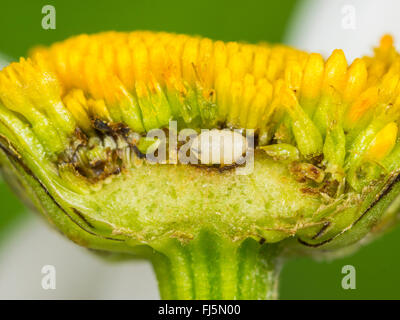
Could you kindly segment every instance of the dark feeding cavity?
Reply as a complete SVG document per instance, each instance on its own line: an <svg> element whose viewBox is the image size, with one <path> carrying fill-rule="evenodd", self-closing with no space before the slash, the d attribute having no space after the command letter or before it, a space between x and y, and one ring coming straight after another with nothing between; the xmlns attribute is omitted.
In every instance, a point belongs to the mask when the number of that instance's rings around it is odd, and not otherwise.
<svg viewBox="0 0 400 320"><path fill-rule="evenodd" d="M104 179L111 175L119 174L123 169L133 166L138 159L146 157L137 149L137 144L140 138L138 134L133 132L125 125L121 123L107 123L100 119L96 119L91 122L95 131L95 136L88 137L83 131L78 128L75 131L70 143L63 153L59 155L58 162L59 165L72 165L76 172L92 181L96 181Z"/></svg>

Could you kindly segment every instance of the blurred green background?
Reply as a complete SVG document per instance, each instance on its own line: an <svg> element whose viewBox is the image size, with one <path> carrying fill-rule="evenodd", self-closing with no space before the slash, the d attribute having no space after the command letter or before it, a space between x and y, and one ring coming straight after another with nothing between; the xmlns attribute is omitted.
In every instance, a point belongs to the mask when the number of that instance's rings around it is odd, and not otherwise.
<svg viewBox="0 0 400 320"><path fill-rule="evenodd" d="M290 18L298 7L299 1L292 0L270 1L237 0L221 1L204 0L196 1L148 1L123 1L119 0L107 1L79 1L75 0L63 1L49 1L33 0L19 1L1 0L0 5L0 52L14 58L25 55L30 47L40 44L48 44L78 33L91 33L108 30L130 30L139 29L158 30L197 34L223 40L243 40L254 42L265 40L271 42L282 42ZM375 242L363 248L353 256L331 262L316 262L309 259L300 259L289 262L283 269L281 280L280 299L400 299L400 284L400 254L398 248L400 241L400 228ZM18 200L4 184L0 182L0 250L5 248L4 244L8 234L32 213L26 213ZM343 290L341 286L342 274L342 267L348 264L353 265L357 271L357 290ZM53 4L56 9L57 25L55 30L45 30L41 29L42 7L47 4Z"/></svg>

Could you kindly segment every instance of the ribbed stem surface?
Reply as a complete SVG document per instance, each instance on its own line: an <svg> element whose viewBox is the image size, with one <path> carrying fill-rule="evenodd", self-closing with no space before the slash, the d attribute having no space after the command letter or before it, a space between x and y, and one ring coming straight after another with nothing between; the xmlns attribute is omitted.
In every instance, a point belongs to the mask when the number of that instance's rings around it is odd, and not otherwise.
<svg viewBox="0 0 400 320"><path fill-rule="evenodd" d="M241 242L233 242L217 236L209 232L202 232L199 236L185 244L180 243L177 239L172 239L155 246L156 251L152 258L152 262L159 282L160 294L162 299L275 299L277 291L277 268L276 257L279 251L276 245L268 244L260 244L251 238Z"/></svg>

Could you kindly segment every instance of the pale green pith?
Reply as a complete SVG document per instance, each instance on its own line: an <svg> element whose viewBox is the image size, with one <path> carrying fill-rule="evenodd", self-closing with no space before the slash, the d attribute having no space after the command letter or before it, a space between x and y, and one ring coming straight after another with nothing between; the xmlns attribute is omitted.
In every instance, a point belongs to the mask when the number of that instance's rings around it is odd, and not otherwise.
<svg viewBox="0 0 400 320"><path fill-rule="evenodd" d="M115 226L114 232L130 233L147 239L175 233L183 237L194 236L200 228L213 227L232 238L240 239L249 236L260 236L267 230L277 229L297 216L302 216L304 221L308 221L320 204L320 198L313 196L308 196L300 191L301 187L290 175L286 167L260 154L255 164L254 171L251 175L237 175L235 170L220 172L218 170L184 165L144 165L139 168L127 170L125 174L113 178L113 183L105 184L94 196L94 210L88 214L94 219L107 221ZM283 234L271 234L270 241L279 241Z"/></svg>

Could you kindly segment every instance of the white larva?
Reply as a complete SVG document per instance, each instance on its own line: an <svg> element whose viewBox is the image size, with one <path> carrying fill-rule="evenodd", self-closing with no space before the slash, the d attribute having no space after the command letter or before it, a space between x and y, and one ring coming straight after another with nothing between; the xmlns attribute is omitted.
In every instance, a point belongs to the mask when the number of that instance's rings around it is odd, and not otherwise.
<svg viewBox="0 0 400 320"><path fill-rule="evenodd" d="M246 138L238 132L229 130L225 130L211 129L213 130L202 131L202 133L194 138L191 145L191 150L199 162L200 164L209 165L219 164L220 165L233 165L237 163L246 152L248 146Z"/></svg>

